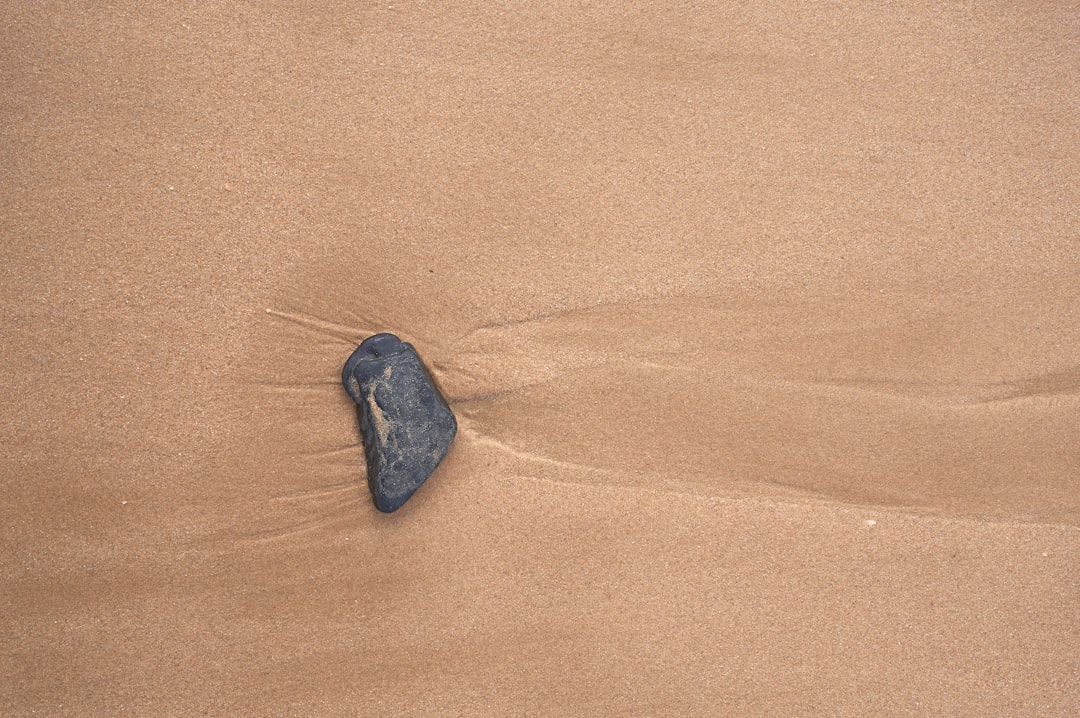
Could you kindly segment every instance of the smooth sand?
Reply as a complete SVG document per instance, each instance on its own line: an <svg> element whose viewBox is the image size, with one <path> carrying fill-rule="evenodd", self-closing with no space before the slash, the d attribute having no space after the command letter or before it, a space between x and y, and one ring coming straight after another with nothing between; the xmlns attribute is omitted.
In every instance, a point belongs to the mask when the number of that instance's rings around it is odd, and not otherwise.
<svg viewBox="0 0 1080 718"><path fill-rule="evenodd" d="M1080 687L1080 14L1071 3L717 4L474 6L396 1L390 3L6 4L0 36L2 411L0 418L0 712L10 715L1076 715ZM435 477L396 515L376 513L365 487L356 414L337 377L359 339L392 330L418 347L462 423L457 442Z"/></svg>

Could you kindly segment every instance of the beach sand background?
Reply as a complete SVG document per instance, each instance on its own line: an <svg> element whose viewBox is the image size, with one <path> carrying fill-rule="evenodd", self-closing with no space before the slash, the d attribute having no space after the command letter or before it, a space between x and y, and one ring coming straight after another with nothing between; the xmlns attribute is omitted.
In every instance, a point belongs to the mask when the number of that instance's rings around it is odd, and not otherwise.
<svg viewBox="0 0 1080 718"><path fill-rule="evenodd" d="M1076 715L1080 686L1080 8L1069 2L753 3L393 3L6 3L0 38L0 312L0 447L0 711L6 715ZM416 345L460 420L459 438L438 471L399 513L378 514L367 491L356 414L338 379L343 362L360 339L389 330Z"/></svg>

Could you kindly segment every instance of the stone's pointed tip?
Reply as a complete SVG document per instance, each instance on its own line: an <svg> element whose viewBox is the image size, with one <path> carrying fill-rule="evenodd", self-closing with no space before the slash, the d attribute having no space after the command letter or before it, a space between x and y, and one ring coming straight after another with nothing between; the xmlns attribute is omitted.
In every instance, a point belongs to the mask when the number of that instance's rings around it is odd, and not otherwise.
<svg viewBox="0 0 1080 718"><path fill-rule="evenodd" d="M414 348L394 335L382 333L365 339L348 359L342 372L343 386L357 404L368 472L368 481L377 508L387 514L400 508L441 463L456 435L457 423L447 403L434 384Z"/></svg>
<svg viewBox="0 0 1080 718"><path fill-rule="evenodd" d="M375 507L381 512L386 513L392 513L398 510L407 500L411 495L408 497L395 499L376 493L373 495Z"/></svg>

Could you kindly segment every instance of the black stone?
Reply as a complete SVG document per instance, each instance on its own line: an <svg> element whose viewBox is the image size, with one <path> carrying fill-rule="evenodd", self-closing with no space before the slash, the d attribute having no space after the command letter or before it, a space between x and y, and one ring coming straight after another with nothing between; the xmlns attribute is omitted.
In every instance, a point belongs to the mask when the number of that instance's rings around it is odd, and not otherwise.
<svg viewBox="0 0 1080 718"><path fill-rule="evenodd" d="M368 481L377 508L385 513L399 509L440 464L456 435L457 423L447 403L438 390L413 347L392 334L383 333L372 336L363 341L346 362L342 376L345 389L356 403L366 458Z"/></svg>

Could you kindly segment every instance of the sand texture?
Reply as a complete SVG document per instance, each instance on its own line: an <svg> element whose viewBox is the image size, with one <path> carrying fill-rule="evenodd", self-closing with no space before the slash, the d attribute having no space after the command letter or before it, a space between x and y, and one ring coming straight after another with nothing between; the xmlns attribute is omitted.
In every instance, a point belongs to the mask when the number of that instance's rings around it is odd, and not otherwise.
<svg viewBox="0 0 1080 718"><path fill-rule="evenodd" d="M1071 2L744 3L393 3L6 2L0 32L0 396L0 714L56 716L544 716L1077 716L1080 700L1080 7ZM394 515L379 514L367 489L356 408L339 383L343 363L362 338L387 330L414 344L459 420L458 438L435 475Z"/></svg>

